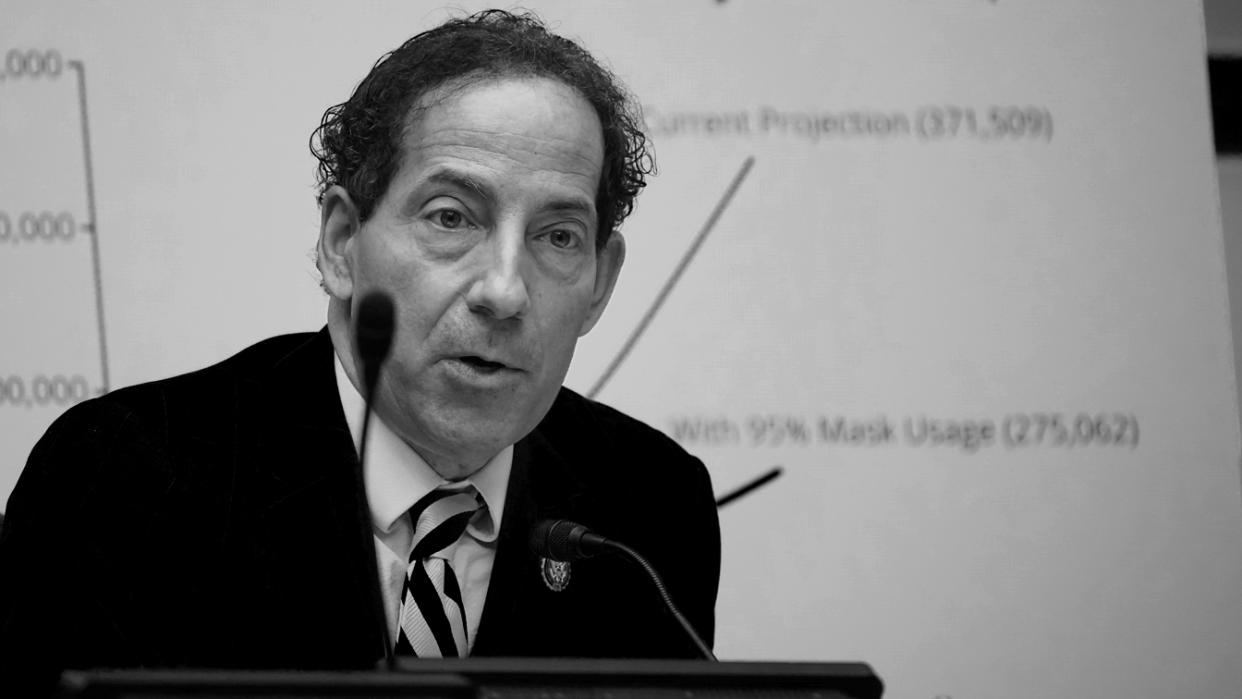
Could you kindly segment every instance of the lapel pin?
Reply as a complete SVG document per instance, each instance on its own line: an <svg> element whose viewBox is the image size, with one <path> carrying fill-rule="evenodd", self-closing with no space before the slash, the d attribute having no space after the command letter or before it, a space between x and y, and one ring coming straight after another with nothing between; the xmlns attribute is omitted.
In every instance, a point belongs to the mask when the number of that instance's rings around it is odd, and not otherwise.
<svg viewBox="0 0 1242 699"><path fill-rule="evenodd" d="M571 574L570 563L566 561L560 561L542 557L540 563L541 577L546 587L553 592L561 592L568 586Z"/></svg>

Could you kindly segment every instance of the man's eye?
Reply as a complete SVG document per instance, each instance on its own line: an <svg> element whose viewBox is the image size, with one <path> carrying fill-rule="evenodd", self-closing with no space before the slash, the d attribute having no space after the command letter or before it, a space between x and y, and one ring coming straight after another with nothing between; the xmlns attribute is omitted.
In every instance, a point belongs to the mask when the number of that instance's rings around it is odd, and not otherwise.
<svg viewBox="0 0 1242 699"><path fill-rule="evenodd" d="M450 209L441 209L433 215L437 223L441 226L448 229L455 229L460 227L465 223L463 215L458 211Z"/></svg>
<svg viewBox="0 0 1242 699"><path fill-rule="evenodd" d="M572 232L562 229L559 229L549 232L548 237L549 242L556 248L565 249L573 248L577 241L576 237Z"/></svg>

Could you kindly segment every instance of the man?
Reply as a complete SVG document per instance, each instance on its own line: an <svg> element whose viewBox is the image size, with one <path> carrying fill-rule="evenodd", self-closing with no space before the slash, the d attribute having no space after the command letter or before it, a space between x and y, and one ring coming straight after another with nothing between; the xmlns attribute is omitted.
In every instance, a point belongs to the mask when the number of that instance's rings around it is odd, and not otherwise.
<svg viewBox="0 0 1242 699"><path fill-rule="evenodd" d="M0 546L0 657L9 682L52 677L61 667L172 666L368 668L385 655L385 642L400 655L693 656L694 651L638 567L608 556L561 564L532 552L527 541L534 523L550 518L574 519L643 553L665 577L670 593L700 635L712 642L720 535L704 466L658 432L561 387L578 337L591 329L605 308L625 256L619 226L650 168L644 140L623 92L580 46L549 33L534 18L488 11L422 33L380 61L348 101L329 110L318 132L321 222L317 261L330 299L325 331L268 339L211 368L115 392L67 411L36 446L11 498ZM374 393L376 416L358 489L362 371L351 334L361 297L374 290L390 295L396 308L395 345Z"/></svg>

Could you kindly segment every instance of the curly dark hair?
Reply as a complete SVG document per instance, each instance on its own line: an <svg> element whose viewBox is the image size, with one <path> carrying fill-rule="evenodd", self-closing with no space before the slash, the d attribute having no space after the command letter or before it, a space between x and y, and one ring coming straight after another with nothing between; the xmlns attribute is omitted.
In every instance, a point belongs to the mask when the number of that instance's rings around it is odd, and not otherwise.
<svg viewBox="0 0 1242 699"><path fill-rule="evenodd" d="M617 79L576 42L551 33L534 14L490 10L452 20L415 36L378 60L347 101L329 108L311 138L311 151L319 161L317 177L319 203L330 186L341 185L351 196L363 221L369 218L401 165L405 130L413 117L412 110L426 93L452 80L467 83L502 76L538 76L557 80L579 92L594 109L602 125L604 161L595 202L599 230L595 247L599 251L632 210L635 198L655 169L638 108Z"/></svg>

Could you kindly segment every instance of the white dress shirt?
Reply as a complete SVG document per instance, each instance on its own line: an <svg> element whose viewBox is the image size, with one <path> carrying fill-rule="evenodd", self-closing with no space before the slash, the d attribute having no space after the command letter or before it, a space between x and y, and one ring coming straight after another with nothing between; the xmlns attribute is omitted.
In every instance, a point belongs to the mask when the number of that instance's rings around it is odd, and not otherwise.
<svg viewBox="0 0 1242 699"><path fill-rule="evenodd" d="M364 479L375 538L377 563L390 639L397 640L402 591L409 555L413 546L413 524L405 514L418 500L439 486L449 482L438 474L378 416L374 414L369 430ZM476 488L486 504L486 509L472 519L464 535L441 554L449 561L458 581L466 614L467 646L473 647L490 579L512 463L513 448L511 444L494 457L481 469L466 479ZM345 371L338 355L335 359L336 380L341 402L356 449L360 448L364 401Z"/></svg>

